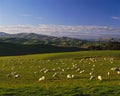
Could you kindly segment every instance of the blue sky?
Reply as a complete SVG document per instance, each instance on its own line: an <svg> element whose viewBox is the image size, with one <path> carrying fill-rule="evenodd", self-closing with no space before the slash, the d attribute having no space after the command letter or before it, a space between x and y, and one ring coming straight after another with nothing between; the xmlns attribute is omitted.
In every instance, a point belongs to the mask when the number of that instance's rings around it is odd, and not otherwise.
<svg viewBox="0 0 120 96"><path fill-rule="evenodd" d="M97 28L103 26L104 28L102 29L109 27L109 29L112 25L112 27L115 31L118 30L119 30L120 24L120 0L0 0L0 29L1 27L0 31L4 31L5 29L5 27L9 29L5 31L10 32L8 31L10 30L15 31L14 28L14 27L19 29L18 26L23 28L23 26L27 28L31 26L32 26L33 29L37 28L37 29L42 30L53 28L53 30L58 31L60 31L60 25L65 26L63 27L67 28L71 26L72 28L77 26L86 27L93 27ZM43 27L44 26L46 28L40 29L38 28L41 27L42 26ZM93 31L92 28L89 32ZM120 31L117 31L117 35L119 32ZM23 30L19 30L17 31L22 31ZM55 28L55 25L56 26L58 27ZM107 30L106 28L105 32Z"/></svg>

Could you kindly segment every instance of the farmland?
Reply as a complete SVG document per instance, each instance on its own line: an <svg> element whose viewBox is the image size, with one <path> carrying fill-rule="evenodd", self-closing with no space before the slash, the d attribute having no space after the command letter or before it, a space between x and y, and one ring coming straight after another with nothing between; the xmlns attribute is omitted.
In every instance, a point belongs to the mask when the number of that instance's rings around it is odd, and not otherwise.
<svg viewBox="0 0 120 96"><path fill-rule="evenodd" d="M120 64L120 51L82 51L80 52L69 52L59 53L39 54L32 55L14 56L8 56L0 57L0 96L97 96L95 95L103 96L107 96L109 95L114 96L118 96L120 93L120 76L119 72ZM74 78L67 78L68 73L69 74L74 75ZM95 78L91 80L90 81L91 73L90 75L91 71ZM103 80L98 80L96 76L101 76ZM43 75L46 79L40 81L39 80ZM116 68L118 70L111 70L112 68ZM17 76L18 74L18 77L14 77Z"/></svg>

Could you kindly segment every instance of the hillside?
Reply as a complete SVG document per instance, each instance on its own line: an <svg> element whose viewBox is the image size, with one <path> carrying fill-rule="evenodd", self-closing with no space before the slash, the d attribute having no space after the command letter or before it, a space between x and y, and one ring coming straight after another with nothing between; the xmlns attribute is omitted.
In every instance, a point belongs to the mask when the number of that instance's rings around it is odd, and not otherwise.
<svg viewBox="0 0 120 96"><path fill-rule="evenodd" d="M3 42L17 43L20 44L29 44L27 45L32 44L47 44L56 46L69 47L78 47L80 48L83 43L87 41L86 40L82 40L74 38L64 37L60 37L50 36L38 34L32 33L26 33L12 34L8 34L4 32L0 32L0 41Z"/></svg>
<svg viewBox="0 0 120 96"><path fill-rule="evenodd" d="M32 33L25 33L13 34L9 34L2 32L0 32L0 43L1 41L0 50L0 55L12 55L29 54L34 54L54 52L74 51L87 50L120 50L120 41L118 38L117 40L112 38L106 39L102 39L95 41L97 40L84 40L72 38L66 37L57 37L44 35Z"/></svg>
<svg viewBox="0 0 120 96"><path fill-rule="evenodd" d="M0 69L1 67L0 74L0 87L0 96L48 96L46 95L53 96L69 96L67 95L74 96L119 96L120 90L119 83L120 79L120 75L118 70L120 70L120 51L82 51L78 52L70 52L42 54L29 55L19 56L8 56L0 57ZM68 74L75 76L72 78L67 78ZM96 77L90 80L91 76L90 74L92 71L92 77L93 75ZM43 80L39 80L43 75L46 78ZM97 79L97 76L102 76L102 80ZM115 71L110 69L114 69L112 68L116 69ZM109 71L109 76L108 74ZM14 76L19 76L17 77Z"/></svg>
<svg viewBox="0 0 120 96"><path fill-rule="evenodd" d="M18 55L33 54L45 53L60 52L65 52L74 51L78 51L83 50L83 49L71 47L60 47L48 45L38 44L31 45L19 44L10 43L0 42L0 54L1 56L10 55Z"/></svg>

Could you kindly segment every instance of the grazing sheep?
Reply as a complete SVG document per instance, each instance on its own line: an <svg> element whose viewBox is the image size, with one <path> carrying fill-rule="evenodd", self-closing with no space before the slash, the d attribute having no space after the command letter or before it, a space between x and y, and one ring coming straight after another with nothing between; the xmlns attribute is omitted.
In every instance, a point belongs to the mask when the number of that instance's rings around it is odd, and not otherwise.
<svg viewBox="0 0 120 96"><path fill-rule="evenodd" d="M70 70L70 68L67 68L67 70Z"/></svg>
<svg viewBox="0 0 120 96"><path fill-rule="evenodd" d="M88 73L91 75L92 75L95 73L93 72Z"/></svg>
<svg viewBox="0 0 120 96"><path fill-rule="evenodd" d="M111 64L114 64L112 63L114 62L110 61Z"/></svg>
<svg viewBox="0 0 120 96"><path fill-rule="evenodd" d="M34 73L35 74L37 74L36 70Z"/></svg>
<svg viewBox="0 0 120 96"><path fill-rule="evenodd" d="M68 74L67 77L67 79L71 79L71 74Z"/></svg>
<svg viewBox="0 0 120 96"><path fill-rule="evenodd" d="M66 70L62 69L62 73L63 72Z"/></svg>
<svg viewBox="0 0 120 96"><path fill-rule="evenodd" d="M116 67L111 68L112 71L120 71L120 69Z"/></svg>
<svg viewBox="0 0 120 96"><path fill-rule="evenodd" d="M74 76L76 75L71 75L72 78L76 77Z"/></svg>
<svg viewBox="0 0 120 96"><path fill-rule="evenodd" d="M67 79L71 79L75 77L74 75L68 74L67 77Z"/></svg>
<svg viewBox="0 0 120 96"><path fill-rule="evenodd" d="M120 74L120 71L117 71L117 74Z"/></svg>
<svg viewBox="0 0 120 96"><path fill-rule="evenodd" d="M98 80L102 81L102 76L99 75L98 78Z"/></svg>
<svg viewBox="0 0 120 96"><path fill-rule="evenodd" d="M91 70L95 70L93 67Z"/></svg>
<svg viewBox="0 0 120 96"><path fill-rule="evenodd" d="M95 65L92 66L95 67Z"/></svg>
<svg viewBox="0 0 120 96"><path fill-rule="evenodd" d="M52 77L57 77L58 76L58 72L55 72Z"/></svg>
<svg viewBox="0 0 120 96"><path fill-rule="evenodd" d="M38 81L42 81L45 80L45 76L42 76L41 79L40 77Z"/></svg>
<svg viewBox="0 0 120 96"><path fill-rule="evenodd" d="M80 71L80 74L85 72L85 70L81 70L83 71Z"/></svg>
<svg viewBox="0 0 120 96"><path fill-rule="evenodd" d="M75 71L78 72L80 71L80 68L79 68Z"/></svg>
<svg viewBox="0 0 120 96"><path fill-rule="evenodd" d="M43 72L46 73L50 70L47 69Z"/></svg>
<svg viewBox="0 0 120 96"><path fill-rule="evenodd" d="M17 74L13 77L16 79L20 76Z"/></svg>
<svg viewBox="0 0 120 96"><path fill-rule="evenodd" d="M51 70L56 71L56 69L54 68Z"/></svg>
<svg viewBox="0 0 120 96"><path fill-rule="evenodd" d="M92 75L90 78L90 80L96 79L94 78L96 77Z"/></svg>
<svg viewBox="0 0 120 96"><path fill-rule="evenodd" d="M78 65L76 64L74 64L72 65L74 69L77 69L78 67Z"/></svg>
<svg viewBox="0 0 120 96"><path fill-rule="evenodd" d="M110 72L108 72L107 74L109 77L110 73Z"/></svg>
<svg viewBox="0 0 120 96"><path fill-rule="evenodd" d="M58 70L61 70L61 67L58 67Z"/></svg>

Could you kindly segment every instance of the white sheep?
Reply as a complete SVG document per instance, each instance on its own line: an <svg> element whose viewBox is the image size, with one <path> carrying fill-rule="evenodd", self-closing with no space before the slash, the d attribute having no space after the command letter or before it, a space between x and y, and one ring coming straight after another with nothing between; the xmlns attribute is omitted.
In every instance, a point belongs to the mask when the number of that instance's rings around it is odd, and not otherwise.
<svg viewBox="0 0 120 96"><path fill-rule="evenodd" d="M117 74L120 74L120 71L117 71Z"/></svg>
<svg viewBox="0 0 120 96"><path fill-rule="evenodd" d="M92 75L90 78L90 80L96 79L94 78L96 77Z"/></svg>
<svg viewBox="0 0 120 96"><path fill-rule="evenodd" d="M56 69L54 68L51 70L56 71Z"/></svg>
<svg viewBox="0 0 120 96"><path fill-rule="evenodd" d="M42 81L45 80L45 76L42 76L41 79L40 77L38 81Z"/></svg>
<svg viewBox="0 0 120 96"><path fill-rule="evenodd" d="M80 71L80 68L79 68L75 71L78 72Z"/></svg>
<svg viewBox="0 0 120 96"><path fill-rule="evenodd" d="M58 72L55 72L52 77L57 77L58 76Z"/></svg>
<svg viewBox="0 0 120 96"><path fill-rule="evenodd" d="M95 67L94 63L93 66L94 67Z"/></svg>
<svg viewBox="0 0 120 96"><path fill-rule="evenodd" d="M113 71L120 71L120 69L118 67L114 67L110 69Z"/></svg>
<svg viewBox="0 0 120 96"><path fill-rule="evenodd" d="M102 76L99 75L98 78L98 80L102 81Z"/></svg>
<svg viewBox="0 0 120 96"><path fill-rule="evenodd" d="M20 76L17 74L13 77L16 79Z"/></svg>
<svg viewBox="0 0 120 96"><path fill-rule="evenodd" d="M62 73L63 72L66 70L62 69Z"/></svg>
<svg viewBox="0 0 120 96"><path fill-rule="evenodd" d="M80 74L85 72L85 70L83 70L79 72Z"/></svg>
<svg viewBox="0 0 120 96"><path fill-rule="evenodd" d="M67 77L67 79L71 79L71 74L68 74Z"/></svg>
<svg viewBox="0 0 120 96"><path fill-rule="evenodd" d="M72 78L76 77L74 76L76 75L71 75Z"/></svg>
<svg viewBox="0 0 120 96"><path fill-rule="evenodd" d="M47 69L43 72L46 73L50 70Z"/></svg>
<svg viewBox="0 0 120 96"><path fill-rule="evenodd" d="M107 72L108 77L110 74L110 72Z"/></svg>
<svg viewBox="0 0 120 96"><path fill-rule="evenodd" d="M95 73L93 72L88 73L91 75L92 75Z"/></svg>
<svg viewBox="0 0 120 96"><path fill-rule="evenodd" d="M95 68L93 68L90 70L95 70Z"/></svg>
<svg viewBox="0 0 120 96"><path fill-rule="evenodd" d="M71 79L75 77L74 75L68 74L67 77L67 79Z"/></svg>

